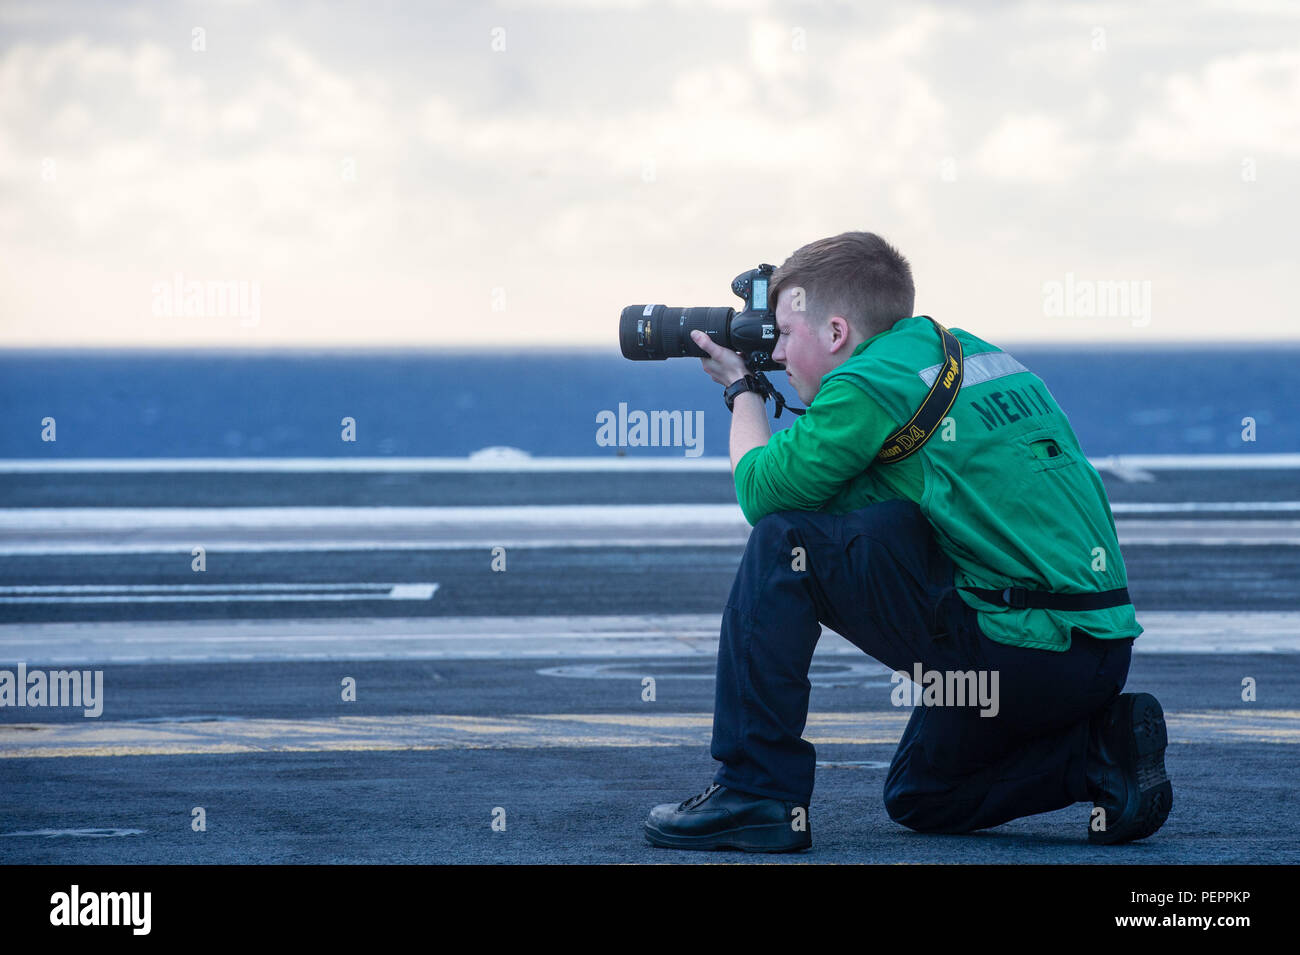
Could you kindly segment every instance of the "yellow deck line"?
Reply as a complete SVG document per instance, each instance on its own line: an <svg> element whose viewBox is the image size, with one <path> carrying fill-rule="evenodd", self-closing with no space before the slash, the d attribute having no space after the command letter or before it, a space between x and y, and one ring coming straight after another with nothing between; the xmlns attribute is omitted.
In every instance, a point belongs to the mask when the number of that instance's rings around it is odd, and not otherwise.
<svg viewBox="0 0 1300 955"><path fill-rule="evenodd" d="M554 714L487 717L456 715L347 716L307 720L261 719L231 721L154 723L85 721L53 723L0 724L0 758L93 756L198 755L273 752L358 752L439 750L697 746L709 743L712 726L711 713L658 713L647 711L624 714ZM1166 713L1171 743L1300 743L1300 710L1241 709ZM815 744L896 745L908 718L908 711L810 714L805 737Z"/></svg>

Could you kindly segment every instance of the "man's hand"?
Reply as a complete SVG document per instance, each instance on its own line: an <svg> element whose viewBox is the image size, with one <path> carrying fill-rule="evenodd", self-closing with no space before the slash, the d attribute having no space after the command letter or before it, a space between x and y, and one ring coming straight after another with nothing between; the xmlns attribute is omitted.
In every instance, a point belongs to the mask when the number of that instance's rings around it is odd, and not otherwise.
<svg viewBox="0 0 1300 955"><path fill-rule="evenodd" d="M710 357L701 358L703 369L715 382L726 387L744 377L749 372L740 353L723 348L712 341L706 333L695 329L691 334L693 342Z"/></svg>
<svg viewBox="0 0 1300 955"><path fill-rule="evenodd" d="M735 398L729 441L733 475L740 458L752 448L766 445L771 434L764 400L753 391L745 391ZM691 338L709 357L701 359L704 370L716 382L726 387L745 377L748 370L742 357L737 353L717 345L703 332L694 330Z"/></svg>

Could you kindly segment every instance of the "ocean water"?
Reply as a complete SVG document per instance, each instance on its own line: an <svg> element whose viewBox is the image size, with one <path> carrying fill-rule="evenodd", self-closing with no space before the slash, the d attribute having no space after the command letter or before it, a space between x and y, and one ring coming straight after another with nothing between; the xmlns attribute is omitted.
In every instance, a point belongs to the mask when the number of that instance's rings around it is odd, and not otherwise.
<svg viewBox="0 0 1300 955"><path fill-rule="evenodd" d="M514 447L535 456L688 456L688 447L603 447L597 442L598 414L620 410L703 412L702 455L726 457L730 416L721 400L721 388L706 377L695 359L635 363L611 353L509 352L204 352L0 350L0 458L47 459L185 457L381 457L463 456L490 446ZM1002 346L1042 378L1070 418L1085 452L1091 456L1132 453L1300 453L1300 388L1294 375L1300 344L1268 347L1181 346L1152 349L1082 347ZM769 376L793 403L800 403L781 372ZM42 441L42 421L55 419L57 441ZM355 419L355 441L343 441L343 418ZM1243 442L1243 418L1255 421L1255 441ZM785 427L794 417L786 413L774 426Z"/></svg>

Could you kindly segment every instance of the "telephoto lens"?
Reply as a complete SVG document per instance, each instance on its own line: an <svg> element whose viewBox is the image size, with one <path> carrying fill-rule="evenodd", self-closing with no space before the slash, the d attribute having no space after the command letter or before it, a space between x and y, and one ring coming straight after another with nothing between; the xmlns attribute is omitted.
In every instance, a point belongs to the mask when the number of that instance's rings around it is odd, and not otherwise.
<svg viewBox="0 0 1300 955"><path fill-rule="evenodd" d="M691 340L691 332L697 329L704 331L717 345L732 349L730 329L735 310L728 307L670 307L663 305L631 305L622 310L619 326L620 346L624 357L633 360L664 360L671 357L694 357L703 358L708 356Z"/></svg>

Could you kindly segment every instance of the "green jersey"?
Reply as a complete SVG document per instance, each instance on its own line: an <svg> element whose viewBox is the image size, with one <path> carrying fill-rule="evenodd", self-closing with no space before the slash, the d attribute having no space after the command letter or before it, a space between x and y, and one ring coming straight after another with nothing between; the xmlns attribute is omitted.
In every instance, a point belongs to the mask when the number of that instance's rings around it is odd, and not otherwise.
<svg viewBox="0 0 1300 955"><path fill-rule="evenodd" d="M1126 587L1127 576L1102 479L1083 454L1067 418L1043 382L1007 353L961 329L949 329L963 346L963 384L947 417L921 450L893 464L874 461L887 437L918 410L943 364L942 342L931 321L914 315L859 345L850 358L822 378L821 388L801 418L740 458L734 473L739 505L751 525L775 510L809 510L844 514L883 500L904 499L916 502L934 530L938 544L955 564L955 586L1001 590L1010 586L1056 593L1085 593ZM1068 650L1074 626L1102 640L1135 637L1143 633L1131 604L1089 611L1012 608L991 604L961 589L959 596L978 612L980 628L990 639L1006 644L1057 651Z"/></svg>

